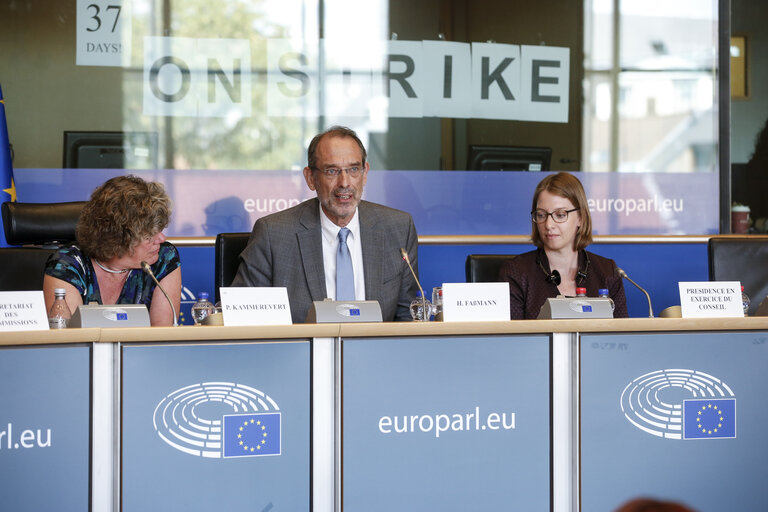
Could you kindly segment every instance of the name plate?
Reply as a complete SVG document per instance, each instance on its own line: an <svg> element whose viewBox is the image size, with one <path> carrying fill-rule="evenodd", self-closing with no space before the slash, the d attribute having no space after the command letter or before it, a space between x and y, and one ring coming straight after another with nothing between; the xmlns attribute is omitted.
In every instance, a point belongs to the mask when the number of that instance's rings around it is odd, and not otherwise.
<svg viewBox="0 0 768 512"><path fill-rule="evenodd" d="M148 309L145 304L122 304L110 305L90 304L88 305L81 305L75 310L69 323L69 327L74 328L101 328L124 327L150 327L150 319Z"/></svg>
<svg viewBox="0 0 768 512"><path fill-rule="evenodd" d="M221 287L220 293L224 326L280 325L291 325L292 321L290 307L286 287Z"/></svg>
<svg viewBox="0 0 768 512"><path fill-rule="evenodd" d="M49 329L43 291L30 291L0 292L0 332L12 331L43 330Z"/></svg>
<svg viewBox="0 0 768 512"><path fill-rule="evenodd" d="M557 298L548 298L542 307L537 318L538 319L569 319L592 318L613 318L613 304L609 298L580 297L559 297Z"/></svg>
<svg viewBox="0 0 768 512"><path fill-rule="evenodd" d="M379 302L374 300L364 301L335 301L327 300L325 301L312 301L305 323L337 323L360 322L382 322L382 316Z"/></svg>
<svg viewBox="0 0 768 512"><path fill-rule="evenodd" d="M443 321L448 322L473 321L510 321L509 282L495 282L493 283L443 283Z"/></svg>
<svg viewBox="0 0 768 512"><path fill-rule="evenodd" d="M741 297L741 284L737 281L706 281L702 282L679 282L679 289L681 305L682 318L743 317L744 313Z"/></svg>

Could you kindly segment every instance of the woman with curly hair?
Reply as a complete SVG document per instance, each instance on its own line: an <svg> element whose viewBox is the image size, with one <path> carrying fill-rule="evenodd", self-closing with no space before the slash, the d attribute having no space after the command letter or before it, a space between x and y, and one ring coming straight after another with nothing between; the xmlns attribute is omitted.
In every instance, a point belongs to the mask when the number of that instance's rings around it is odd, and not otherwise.
<svg viewBox="0 0 768 512"><path fill-rule="evenodd" d="M82 211L76 229L76 243L62 248L50 257L46 265L43 288L47 309L54 302L54 288L63 288L67 291L66 300L71 312L79 306L91 303L108 304L145 304L149 310L151 326L174 325L174 313L153 280L141 270L141 262L148 263L156 277L168 294L178 312L181 290L181 268L177 249L165 239L162 231L170 223L171 203L161 183L147 182L137 176L112 177L94 191Z"/></svg>

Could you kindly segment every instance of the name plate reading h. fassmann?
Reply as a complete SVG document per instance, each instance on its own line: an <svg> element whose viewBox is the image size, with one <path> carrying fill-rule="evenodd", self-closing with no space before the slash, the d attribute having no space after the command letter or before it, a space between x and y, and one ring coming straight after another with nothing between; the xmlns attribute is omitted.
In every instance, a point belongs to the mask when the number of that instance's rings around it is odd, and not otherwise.
<svg viewBox="0 0 768 512"><path fill-rule="evenodd" d="M292 320L286 287L221 287L220 292L224 326L277 325L291 325Z"/></svg>
<svg viewBox="0 0 768 512"><path fill-rule="evenodd" d="M9 331L40 330L45 330L49 329L43 293L42 291L16 291L14 292L0 292L0 332Z"/></svg>
<svg viewBox="0 0 768 512"><path fill-rule="evenodd" d="M744 315L741 297L741 284L737 281L707 281L703 282L679 282L679 289L681 305L681 313L683 318L721 317L743 317Z"/></svg>
<svg viewBox="0 0 768 512"><path fill-rule="evenodd" d="M474 321L503 321L510 320L509 293L509 283L503 282L496 283L443 283L443 320L447 322Z"/></svg>

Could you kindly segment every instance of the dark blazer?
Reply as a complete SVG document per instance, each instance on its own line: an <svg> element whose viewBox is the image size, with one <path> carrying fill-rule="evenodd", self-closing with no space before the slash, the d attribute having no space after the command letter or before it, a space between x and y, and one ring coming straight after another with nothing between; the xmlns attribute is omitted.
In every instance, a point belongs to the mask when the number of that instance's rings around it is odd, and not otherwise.
<svg viewBox="0 0 768 512"><path fill-rule="evenodd" d="M327 297L324 272L319 200L314 198L289 209L260 218L255 223L247 246L240 256L240 266L231 286L270 286L287 288L293 323L304 322L312 301L320 301ZM361 235L366 299L379 301L384 321L411 320L409 306L418 288L400 254L400 247L405 248L417 273L418 241L413 220L408 213L365 201L360 201L358 208Z"/></svg>
<svg viewBox="0 0 768 512"><path fill-rule="evenodd" d="M557 286L545 280L551 270L544 250L538 249L514 257L503 264L500 270L499 279L510 283L510 307L511 319L536 319L547 298L555 298L559 293ZM616 266L614 261L583 250L579 254L579 270L584 270L588 257L589 265L586 269L587 278L577 283L577 287L586 287L588 297L597 297L599 288L607 288L615 305L614 318L628 317L623 281L616 273Z"/></svg>

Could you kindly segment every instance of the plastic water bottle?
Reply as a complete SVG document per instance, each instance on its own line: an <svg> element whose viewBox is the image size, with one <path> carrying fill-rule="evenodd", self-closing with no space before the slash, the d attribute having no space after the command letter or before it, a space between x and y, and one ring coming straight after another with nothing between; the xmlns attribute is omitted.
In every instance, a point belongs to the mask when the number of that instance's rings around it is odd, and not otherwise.
<svg viewBox="0 0 768 512"><path fill-rule="evenodd" d="M576 296L579 297L586 297L586 288L581 287L577 287L576 290Z"/></svg>
<svg viewBox="0 0 768 512"><path fill-rule="evenodd" d="M431 316L432 306L430 300L423 297L421 291L419 290L415 299L411 301L410 308L411 316L414 321L429 321Z"/></svg>
<svg viewBox="0 0 768 512"><path fill-rule="evenodd" d="M442 287L434 287L432 294L432 309L435 321L443 321L443 312Z"/></svg>
<svg viewBox="0 0 768 512"><path fill-rule="evenodd" d="M598 290L598 297L603 298L607 298L609 301L611 307L611 311L615 310L615 305L613 299L610 297L608 289L603 288Z"/></svg>
<svg viewBox="0 0 768 512"><path fill-rule="evenodd" d="M204 319L208 317L211 314L215 313L215 309L213 304L209 299L209 294L206 292L199 292L197 301L196 301L191 308L192 317L196 325L201 325Z"/></svg>
<svg viewBox="0 0 768 512"><path fill-rule="evenodd" d="M742 303L744 316L747 317L748 315L750 304L750 300L749 296L745 293L744 288L743 284L741 287Z"/></svg>
<svg viewBox="0 0 768 512"><path fill-rule="evenodd" d="M49 329L60 329L67 328L71 317L71 313L65 300L66 292L65 288L54 288L54 301L48 313Z"/></svg>

